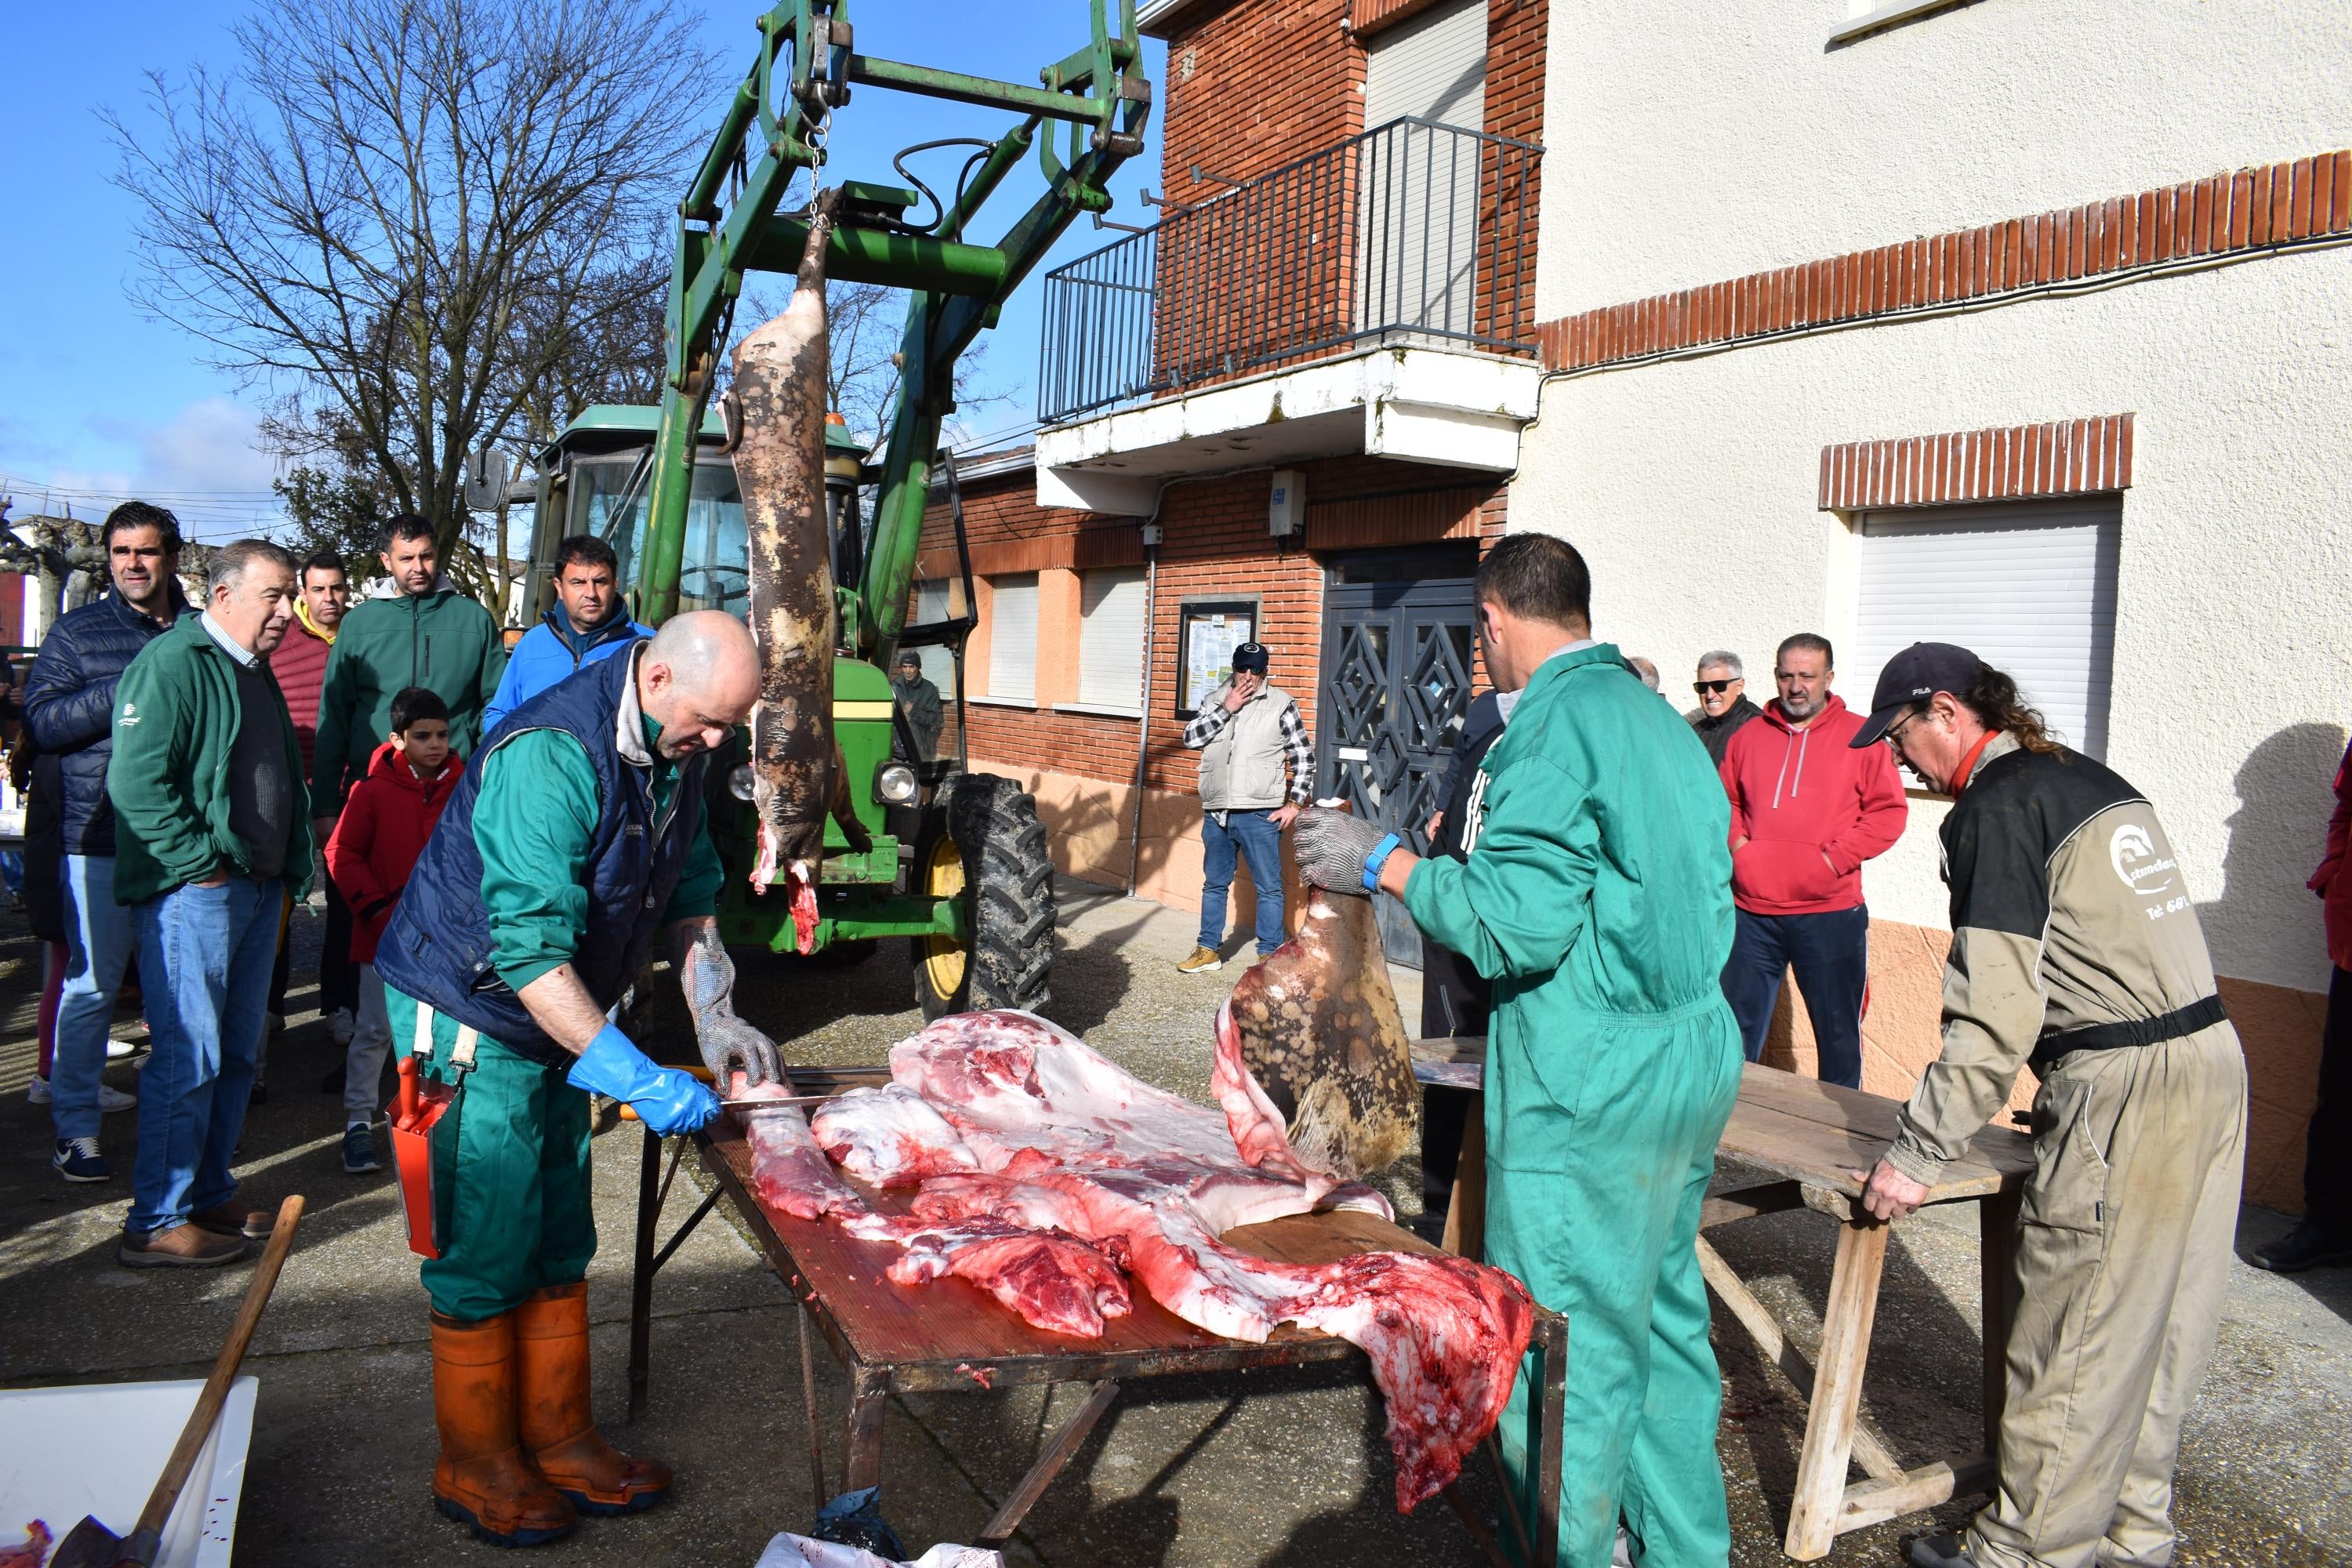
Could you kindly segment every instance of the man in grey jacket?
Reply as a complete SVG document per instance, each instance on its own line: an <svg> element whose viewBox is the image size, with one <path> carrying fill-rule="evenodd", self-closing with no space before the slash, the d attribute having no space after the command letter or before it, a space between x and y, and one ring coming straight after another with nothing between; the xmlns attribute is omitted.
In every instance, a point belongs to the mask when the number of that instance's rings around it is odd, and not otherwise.
<svg viewBox="0 0 2352 1568"><path fill-rule="evenodd" d="M1255 938L1261 960L1282 943L1286 935L1280 835L1311 797L1314 771L1312 746L1295 699L1267 683L1268 654L1264 645L1252 640L1234 649L1232 673L1183 731L1184 745L1202 752L1198 782L1203 812L1204 880L1199 942L1193 952L1177 966L1182 973L1218 970L1230 889L1238 860L1245 858L1256 890Z"/></svg>

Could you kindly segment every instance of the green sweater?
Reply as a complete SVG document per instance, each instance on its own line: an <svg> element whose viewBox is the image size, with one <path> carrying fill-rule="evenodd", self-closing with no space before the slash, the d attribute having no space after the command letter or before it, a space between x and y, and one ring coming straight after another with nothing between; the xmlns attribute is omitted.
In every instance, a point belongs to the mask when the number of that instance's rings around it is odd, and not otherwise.
<svg viewBox="0 0 2352 1568"><path fill-rule="evenodd" d="M349 788L365 777L374 751L388 739L392 700L410 685L430 689L448 705L452 742L460 757L469 756L480 742L482 710L496 692L507 658L499 627L483 605L447 585L445 579L425 594L370 600L353 607L341 623L320 684L310 795L320 816L337 812Z"/></svg>
<svg viewBox="0 0 2352 1568"><path fill-rule="evenodd" d="M123 905L141 903L215 875L226 865L243 871L250 865L246 844L230 826L232 804L226 780L243 712L234 662L205 630L201 615L191 613L148 643L123 673L116 692L107 789L117 817L114 897ZM283 729L293 814L282 881L296 899L307 895L312 869L313 846L299 740L281 697L272 700Z"/></svg>
<svg viewBox="0 0 2352 1568"><path fill-rule="evenodd" d="M596 773L577 739L566 731L532 729L503 740L486 761L472 817L474 835L484 869L481 893L494 935L493 964L501 979L517 991L571 959L587 923L587 854L602 813ZM710 839L707 815L696 835L662 919L663 925L715 912L725 873ZM656 818L667 818L677 784L679 768L656 750L660 726L646 719L644 764L623 753L632 765L648 765Z"/></svg>

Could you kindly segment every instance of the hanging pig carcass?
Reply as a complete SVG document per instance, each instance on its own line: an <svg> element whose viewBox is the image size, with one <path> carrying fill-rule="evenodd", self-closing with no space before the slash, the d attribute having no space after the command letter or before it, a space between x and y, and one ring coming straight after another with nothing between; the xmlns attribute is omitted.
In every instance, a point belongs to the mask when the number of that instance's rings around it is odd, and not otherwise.
<svg viewBox="0 0 2352 1568"><path fill-rule="evenodd" d="M812 951L825 823L842 781L831 721L837 624L824 472L828 357L824 260L839 192L826 191L812 205L804 250L786 309L746 337L734 352L729 405L731 448L747 523L751 625L761 651L761 689L751 721L751 762L760 850L750 879L763 890L782 874L791 899L797 952Z"/></svg>

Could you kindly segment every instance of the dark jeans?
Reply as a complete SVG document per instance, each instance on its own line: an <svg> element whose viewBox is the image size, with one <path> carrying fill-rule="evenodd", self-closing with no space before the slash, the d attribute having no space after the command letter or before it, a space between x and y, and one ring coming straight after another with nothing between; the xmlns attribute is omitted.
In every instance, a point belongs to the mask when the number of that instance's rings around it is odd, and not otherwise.
<svg viewBox="0 0 2352 1568"><path fill-rule="evenodd" d="M1423 950L1422 1034L1426 1038L1487 1034L1490 1003L1488 984L1460 956L1424 937ZM1479 1098L1471 1090L1424 1085L1421 1147L1424 1193L1434 1206L1450 1191L1456 1175L1468 1115Z"/></svg>
<svg viewBox="0 0 2352 1568"><path fill-rule="evenodd" d="M352 912L332 880L325 883L327 915L320 962L318 1008L322 1016L343 1007L356 1016L359 999L359 967L350 957L352 934ZM287 1011L285 1000L289 980L290 921L280 942L272 973L268 1011L283 1018Z"/></svg>
<svg viewBox="0 0 2352 1568"><path fill-rule="evenodd" d="M1861 1020L1866 991L1868 913L1864 905L1848 910L1813 914L1769 916L1738 910L1735 945L1722 974L1721 986L1738 1023L1748 1061L1759 1060L1785 972L1793 967L1816 1036L1820 1080L1859 1089L1861 1082Z"/></svg>
<svg viewBox="0 0 2352 1568"><path fill-rule="evenodd" d="M1256 892L1255 937L1260 958L1272 953L1286 939L1280 830L1272 821L1270 810L1233 810L1225 812L1226 823L1221 827L1215 814L1204 812L1202 832L1204 858L1204 878L1199 946L1218 950L1223 938L1229 892L1239 859L1245 858Z"/></svg>
<svg viewBox="0 0 2352 1568"><path fill-rule="evenodd" d="M2317 1097L2308 1131L2305 1181L2306 1218L2336 1233L2352 1231L2352 972L2339 967L2333 970L2324 1027Z"/></svg>

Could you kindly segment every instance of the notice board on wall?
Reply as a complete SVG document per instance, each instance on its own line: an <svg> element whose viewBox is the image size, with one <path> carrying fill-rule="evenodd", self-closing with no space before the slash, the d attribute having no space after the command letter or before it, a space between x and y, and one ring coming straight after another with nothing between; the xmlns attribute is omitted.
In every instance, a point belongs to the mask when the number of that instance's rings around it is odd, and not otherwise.
<svg viewBox="0 0 2352 1568"><path fill-rule="evenodd" d="M1239 645L1255 639L1260 606L1255 599L1184 602L1181 608L1174 716L1189 721L1231 675L1233 652Z"/></svg>

